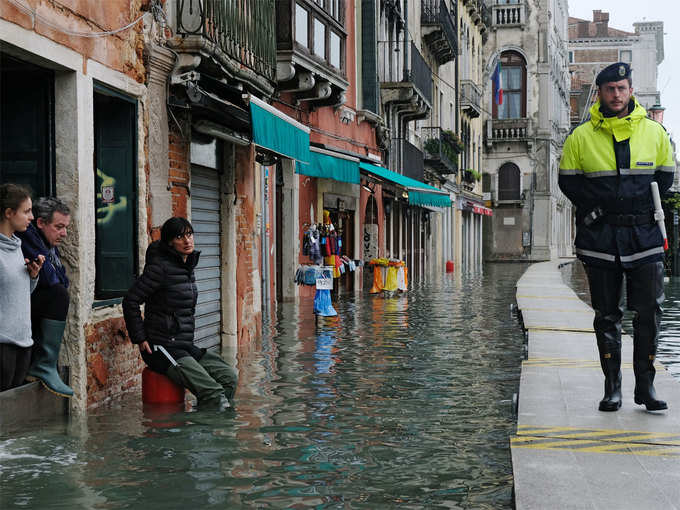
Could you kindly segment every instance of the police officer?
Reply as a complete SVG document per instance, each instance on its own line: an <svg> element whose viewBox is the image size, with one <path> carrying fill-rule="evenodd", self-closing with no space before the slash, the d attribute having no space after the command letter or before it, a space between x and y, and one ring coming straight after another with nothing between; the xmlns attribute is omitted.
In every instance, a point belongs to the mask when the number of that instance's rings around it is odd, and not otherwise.
<svg viewBox="0 0 680 510"><path fill-rule="evenodd" d="M667 409L667 403L657 398L653 384L655 373L654 364L664 297L663 284L664 240L654 218L650 184L656 181L662 194L672 185L675 168L674 156L668 134L660 124L648 118L646 112L633 95L630 66L619 61L603 69L596 78L600 99L590 108L590 120L574 129L565 142L559 173L559 187L576 207L576 227L575 250L587 273L595 315L594 324L601 366L605 376L604 397L599 404L599 411L617 411L621 405L621 321L623 314L622 284L625 275L628 309L633 310L634 346L633 362L635 379L634 399L636 404L644 404L649 411Z"/></svg>

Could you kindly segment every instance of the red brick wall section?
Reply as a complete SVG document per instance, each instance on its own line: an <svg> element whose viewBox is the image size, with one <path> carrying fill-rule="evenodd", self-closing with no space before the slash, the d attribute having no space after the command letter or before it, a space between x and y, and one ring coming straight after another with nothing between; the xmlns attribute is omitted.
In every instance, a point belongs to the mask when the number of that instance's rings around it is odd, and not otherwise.
<svg viewBox="0 0 680 510"><path fill-rule="evenodd" d="M73 32L83 32L87 33L111 31L123 27L143 14L141 8L145 2L141 0L108 0L104 2L93 2L89 0L60 0L60 2L36 1L20 2L35 11L36 15L35 19L28 13L7 2L0 2L0 17L54 41L79 53L86 59L92 59L129 76L138 82L143 84L145 77L143 54L143 21L139 21L136 25L127 30L115 34L102 37L80 37L67 34L51 25ZM40 21L43 19L50 20L50 25Z"/></svg>
<svg viewBox="0 0 680 510"><path fill-rule="evenodd" d="M87 407L94 407L128 392L135 391L141 392L141 373L144 365L137 347L130 342L123 318L121 317L106 320L92 325L85 325L87 374Z"/></svg>
<svg viewBox="0 0 680 510"><path fill-rule="evenodd" d="M190 182L190 143L179 131L176 125L170 123L169 144L169 183L172 196L172 210L174 216L178 216L187 217L188 193Z"/></svg>
<svg viewBox="0 0 680 510"><path fill-rule="evenodd" d="M237 331L239 350L248 348L248 344L260 337L261 333L261 309L255 306L254 285L256 276L261 269L260 262L260 255L261 245L260 234L257 229L256 210L256 204L255 155L254 146L236 147L235 160L235 178L237 199L236 208L236 252L238 265L236 273L237 311Z"/></svg>

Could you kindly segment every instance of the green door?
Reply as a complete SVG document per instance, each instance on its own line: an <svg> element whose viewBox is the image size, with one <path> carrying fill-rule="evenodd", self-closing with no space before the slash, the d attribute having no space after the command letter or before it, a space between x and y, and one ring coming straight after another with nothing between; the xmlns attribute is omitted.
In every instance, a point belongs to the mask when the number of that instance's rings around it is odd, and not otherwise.
<svg viewBox="0 0 680 510"><path fill-rule="evenodd" d="M97 86L94 97L95 151L96 263L95 299L106 299L119 297L125 294L135 278L136 268L136 121L136 103L130 99Z"/></svg>
<svg viewBox="0 0 680 510"><path fill-rule="evenodd" d="M53 93L54 83L54 76L53 72L8 56L0 52L0 183L10 182L29 186L34 193L34 197L54 194L54 135Z"/></svg>

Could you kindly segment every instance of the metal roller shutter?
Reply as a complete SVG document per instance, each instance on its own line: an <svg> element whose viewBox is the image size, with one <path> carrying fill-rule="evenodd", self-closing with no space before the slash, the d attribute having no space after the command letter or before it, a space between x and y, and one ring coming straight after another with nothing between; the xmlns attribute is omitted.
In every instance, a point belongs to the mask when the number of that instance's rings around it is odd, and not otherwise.
<svg viewBox="0 0 680 510"><path fill-rule="evenodd" d="M216 171L192 165L191 188L191 219L194 230L195 249L201 251L199 263L195 271L196 283L199 292L195 318L196 322L195 341L198 346L206 348L220 345L221 323L221 290L220 213L219 176Z"/></svg>

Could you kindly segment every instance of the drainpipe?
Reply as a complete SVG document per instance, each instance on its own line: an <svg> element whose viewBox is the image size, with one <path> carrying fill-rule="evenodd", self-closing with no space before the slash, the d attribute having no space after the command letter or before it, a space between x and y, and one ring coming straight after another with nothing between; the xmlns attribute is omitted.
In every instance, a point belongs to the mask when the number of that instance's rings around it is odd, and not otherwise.
<svg viewBox="0 0 680 510"><path fill-rule="evenodd" d="M409 47L408 43L409 39L408 20L408 0L403 0L404 39L404 52L403 75L403 81L409 81Z"/></svg>

